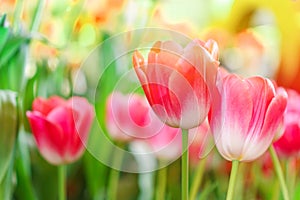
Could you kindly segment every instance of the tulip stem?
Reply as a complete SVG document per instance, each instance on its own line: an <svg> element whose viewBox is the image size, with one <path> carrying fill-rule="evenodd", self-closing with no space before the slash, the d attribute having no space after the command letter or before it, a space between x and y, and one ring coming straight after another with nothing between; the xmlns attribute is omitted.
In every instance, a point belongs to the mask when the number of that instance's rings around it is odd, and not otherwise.
<svg viewBox="0 0 300 200"><path fill-rule="evenodd" d="M188 140L188 130L184 129L182 129L182 166L181 170L182 180L182 200L188 200L188 188L189 168L189 161Z"/></svg>
<svg viewBox="0 0 300 200"><path fill-rule="evenodd" d="M66 167L65 165L62 165L58 166L58 190L59 200L65 200L66 198Z"/></svg>
<svg viewBox="0 0 300 200"><path fill-rule="evenodd" d="M238 160L233 160L232 162L232 166L230 176L228 189L227 193L226 200L232 200L233 198L233 194L236 182L238 172L239 162Z"/></svg>
<svg viewBox="0 0 300 200"><path fill-rule="evenodd" d="M295 160L295 158L290 158L286 160L286 180L285 178L287 185L288 191L290 195L290 199L294 199L295 186L297 177L297 169L295 165L296 165Z"/></svg>
<svg viewBox="0 0 300 200"><path fill-rule="evenodd" d="M120 172L118 168L120 168L122 163L123 157L123 151L115 153L114 152L112 167L115 167L110 169L109 181L108 190L108 199L112 200L116 200L117 199L118 189L118 184L119 180ZM120 147L122 145L121 143Z"/></svg>
<svg viewBox="0 0 300 200"><path fill-rule="evenodd" d="M159 169L157 174L157 178L156 185L157 185L156 190L156 198L154 199L158 200L165 199L165 192L167 180L167 167L162 167L164 168Z"/></svg>
<svg viewBox="0 0 300 200"><path fill-rule="evenodd" d="M190 199L192 200L196 199L196 197L199 187L200 186L202 181L203 175L205 169L206 163L206 158L205 158L201 160L200 159L198 164L197 166L193 181L191 187L190 195Z"/></svg>
<svg viewBox="0 0 300 200"><path fill-rule="evenodd" d="M290 199L289 196L287 186L284 177L281 165L280 164L278 157L274 148L272 144L269 148L269 150L272 160L273 164L275 168L275 171L280 183L280 185L284 199L284 200L288 200Z"/></svg>

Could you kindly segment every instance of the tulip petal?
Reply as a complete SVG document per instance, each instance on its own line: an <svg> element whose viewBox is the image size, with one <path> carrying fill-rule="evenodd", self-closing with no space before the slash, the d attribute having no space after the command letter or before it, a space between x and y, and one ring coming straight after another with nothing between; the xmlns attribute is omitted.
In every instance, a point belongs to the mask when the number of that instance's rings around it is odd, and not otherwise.
<svg viewBox="0 0 300 200"><path fill-rule="evenodd" d="M139 80L140 81L145 94L151 106L152 104L153 106L152 98L149 87L148 82L145 71L146 71L146 66L144 62L144 59L140 52L136 51L135 50L133 57L133 62L134 68Z"/></svg>
<svg viewBox="0 0 300 200"><path fill-rule="evenodd" d="M55 124L47 120L43 115L36 111L30 112L29 110L26 114L29 120L30 125L36 141L38 147L41 153L46 160L50 163L57 165L57 164L61 164L63 161L62 157L64 153L64 145L63 134L64 134L61 128Z"/></svg>
<svg viewBox="0 0 300 200"><path fill-rule="evenodd" d="M48 99L45 99L41 97L37 98L33 101L33 103L32 107L33 111L37 111L41 113L45 116L49 115L48 114L51 110L59 105L63 105L65 102L65 100L60 97L56 96L54 96Z"/></svg>
<svg viewBox="0 0 300 200"><path fill-rule="evenodd" d="M64 142L64 147L62 147L64 150L64 156L63 154L64 159L70 162L69 157L73 157L73 159L75 155L70 156L71 152L75 152L77 153L78 148L77 150L74 146L74 141L78 139L80 137L76 133L75 125L75 121L73 117L73 113L71 109L71 108L64 106L54 108L48 115L46 119L55 124L56 124L61 127L63 133L62 138Z"/></svg>
<svg viewBox="0 0 300 200"><path fill-rule="evenodd" d="M287 101L287 97L283 95L277 95L277 96L273 98L266 112L266 113L263 126L261 130L260 129L260 134L256 133L252 138L248 138L247 145L245 145L244 150L244 155L247 155L240 161L250 161L259 157L265 152L272 142L280 123L281 123L283 114L286 107Z"/></svg>
<svg viewBox="0 0 300 200"><path fill-rule="evenodd" d="M282 121L283 114L286 108L287 102L287 95L286 93L284 94L280 94L275 96L275 98L273 98L267 110L264 124L262 130L261 139L267 135L268 134L275 135L279 125Z"/></svg>
<svg viewBox="0 0 300 200"><path fill-rule="evenodd" d="M271 82L267 79L265 79L261 77L251 77L251 78L244 80L248 83L249 89L249 91L252 97L253 101L253 108L252 119L249 126L250 130L246 131L251 135L259 135L261 134L261 130L264 122L266 110L267 110L268 106L273 98L275 94L274 88Z"/></svg>
<svg viewBox="0 0 300 200"><path fill-rule="evenodd" d="M73 135L73 139L72 144L73 148L70 149L71 156L75 154L80 150L78 149L83 149L84 146L87 142L88 137L90 129L91 126L93 121L94 115L93 107L91 106L85 98L79 97L73 97L67 101L68 105L72 108L73 113L73 117L75 124L75 133L77 134Z"/></svg>
<svg viewBox="0 0 300 200"><path fill-rule="evenodd" d="M183 49L180 45L175 42L171 41L169 41L163 42L159 41L155 43L151 49L151 50L148 55L148 63L151 64L157 64L164 65L170 67L174 67L174 62L175 64L183 53Z"/></svg>
<svg viewBox="0 0 300 200"><path fill-rule="evenodd" d="M181 113L180 123L180 127L187 129L193 128L197 126L203 122L208 113L210 106L210 95L207 87L204 81L199 73L198 74L194 67L185 73L174 72L169 79L169 90L172 91L175 97L180 104L178 108L179 109L178 113Z"/></svg>
<svg viewBox="0 0 300 200"><path fill-rule="evenodd" d="M252 98L249 93L247 84L241 79L235 75L229 75L231 76L226 76L221 80L217 81L218 85L217 86L220 93L221 98L217 101L213 101L213 115L211 119L212 123L211 127L215 138L216 144L221 154L226 158L230 160L235 159L240 159L243 150L244 142L247 137L247 132L250 120L252 115L253 105Z"/></svg>
<svg viewBox="0 0 300 200"><path fill-rule="evenodd" d="M212 91L215 85L216 77L218 69L219 62L215 60L214 59L205 48L206 47L200 46L198 41L194 40L186 46L184 50L184 54L179 62L181 65L188 69L191 68L196 68L196 69L200 74L203 78L209 89ZM188 68L187 65L192 65ZM183 64L180 63L185 63Z"/></svg>
<svg viewBox="0 0 300 200"><path fill-rule="evenodd" d="M135 95L131 95L128 100L128 104L129 114L130 118L135 125L139 127L143 127L150 123L150 119L148 115L148 113L150 109L149 104L148 106L146 102L142 97Z"/></svg>
<svg viewBox="0 0 300 200"><path fill-rule="evenodd" d="M75 125L77 132L82 139L86 139L87 136L94 117L94 110L93 108L85 98L79 97L72 97L72 98L68 100L68 104L71 108L73 112L73 118L75 122Z"/></svg>
<svg viewBox="0 0 300 200"><path fill-rule="evenodd" d="M126 123L128 119L128 118L126 114L126 105L125 107L123 103L124 101L123 95L117 92L113 92L108 98L106 102L106 125L110 135L112 138L121 141L128 141L131 139L130 135L125 132L123 126L121 124L125 122L124 126L128 125Z"/></svg>
<svg viewBox="0 0 300 200"><path fill-rule="evenodd" d="M176 70L167 66L155 64L148 64L146 73L147 79L147 90L145 90L146 96L151 106L155 112L163 122L167 122L169 125L174 126L178 125L180 120L181 112L180 104L174 93L169 87L169 80L172 73L176 73Z"/></svg>
<svg viewBox="0 0 300 200"><path fill-rule="evenodd" d="M274 143L275 148L281 153L282 153L288 156L295 155L299 154L300 148L300 128L299 124L295 123L291 123L291 124L286 125L284 135Z"/></svg>

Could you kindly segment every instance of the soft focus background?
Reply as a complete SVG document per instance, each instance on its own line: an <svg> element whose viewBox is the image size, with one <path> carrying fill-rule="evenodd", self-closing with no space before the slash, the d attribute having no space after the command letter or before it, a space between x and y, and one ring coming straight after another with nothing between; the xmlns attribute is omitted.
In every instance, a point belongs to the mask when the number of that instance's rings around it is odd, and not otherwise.
<svg viewBox="0 0 300 200"><path fill-rule="evenodd" d="M0 0L0 26L0 88L16 91L19 97L20 125L16 139L13 154L14 158L7 170L7 180L1 183L1 191L9 191L8 199L37 199L52 200L57 198L57 177L56 168L47 163L40 155L36 147L24 113L31 108L32 100L38 96L46 97L57 95L67 98L73 95L84 96L95 105L96 119L91 131L88 149L80 160L68 166L67 183L68 199L105 199L112 168L120 169L134 168L119 172L117 199L152 199L157 184L156 171L131 173L145 161L148 165L159 165L154 156L143 162L134 157L123 158L123 168L112 161L117 154L106 139L111 137L105 121L107 97L115 90L125 93L135 92L142 95L143 93L132 71L131 52L143 42L143 28L150 27L163 32L167 30L186 38L214 39L219 44L221 65L230 71L244 76L261 75L276 81L277 85L294 89L300 92L300 36L300 0L276 0L272 1L250 0L82 0ZM236 199L280 199L279 186L270 163L270 159L267 155L252 163L241 163L241 175L238 179ZM222 159L206 138L208 145L204 154L198 154L203 145L199 145L191 164L191 180L193 180L195 169L200 158L207 156L201 187L200 199L225 199L230 164ZM168 162L166 197L170 199L180 199L180 161L178 156ZM114 145L127 150L142 152L139 144L110 139ZM297 159L286 159L286 172L293 168L296 177L299 164ZM300 199L300 184L296 179L293 189L294 199ZM153 42L159 38L159 34L154 34ZM5 44L6 36L11 39ZM148 39L149 48L153 43ZM6 44L6 50L1 50ZM99 132L105 134L99 137Z"/></svg>

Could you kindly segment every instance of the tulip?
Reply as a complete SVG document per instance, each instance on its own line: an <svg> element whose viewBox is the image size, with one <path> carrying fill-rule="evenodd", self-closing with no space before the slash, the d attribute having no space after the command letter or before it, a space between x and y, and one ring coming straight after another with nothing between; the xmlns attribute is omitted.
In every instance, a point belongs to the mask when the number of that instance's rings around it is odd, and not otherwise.
<svg viewBox="0 0 300 200"><path fill-rule="evenodd" d="M148 55L148 60L146 63L140 52L136 51L133 56L133 62L134 68L142 86L149 103L154 111L161 121L170 126L176 128L182 128L182 199L188 199L188 137L187 130L199 126L206 118L211 105L211 96L210 91L213 87L217 70L219 64L218 60L218 48L216 43L211 40L205 42L198 40L193 40L184 48L175 42L171 41L162 42L158 40L152 47Z"/></svg>
<svg viewBox="0 0 300 200"><path fill-rule="evenodd" d="M136 73L142 85L143 89L150 104L157 116L165 123L173 127L187 129L193 128L199 125L206 117L211 105L211 98L209 90L214 81L217 67L219 63L217 62L218 54L218 48L216 43L211 40L205 43L199 40L193 40L184 48L175 42L171 41L162 42L160 41L156 42L148 54L148 62L145 62L143 57L140 52L136 51L133 56L133 62Z"/></svg>
<svg viewBox="0 0 300 200"><path fill-rule="evenodd" d="M287 156L285 157L299 155L300 149L300 98L300 94L294 90L290 89L286 91L288 94L287 107L286 111L284 115L283 126L284 131L283 134L274 144L275 149L282 155Z"/></svg>
<svg viewBox="0 0 300 200"><path fill-rule="evenodd" d="M48 99L38 98L33 101L32 111L27 111L27 116L38 148L42 156L50 163L56 165L60 165L73 162L80 158L84 151L84 144L86 144L88 138L88 134L94 117L93 107L89 104L87 100L81 97L72 97L68 101L56 96L54 96Z"/></svg>
<svg viewBox="0 0 300 200"><path fill-rule="evenodd" d="M106 127L111 138L117 141L126 142L137 139L146 138L150 137L156 134L163 125L159 120L154 114L150 107L145 98L137 94L125 95L119 92L113 92L108 98L106 104Z"/></svg>
<svg viewBox="0 0 300 200"><path fill-rule="evenodd" d="M227 73L223 70L219 70L216 82L216 87L213 93L214 95L214 99L209 119L211 128L217 148L221 155L226 159L231 161L235 160L240 161L250 161L254 160L263 154L271 144L275 135L281 124L287 101L287 95L285 91L276 92L273 83L268 79L260 77L251 77L244 80L236 75Z"/></svg>
<svg viewBox="0 0 300 200"><path fill-rule="evenodd" d="M283 114L285 110L287 102L287 95L284 89L276 91L273 83L268 79L258 76L244 79L234 74L227 73L224 69L220 68L216 80L216 84L212 95L214 100L212 103L211 111L209 115L209 121L212 133L218 150L223 157L227 160L232 161L232 166L226 200L232 200L239 165L239 161L251 161L256 159L262 155L270 146L276 134L279 129L283 119ZM279 178L280 183L285 199L288 199L288 195L278 159L271 145L270 152L276 167L276 173Z"/></svg>

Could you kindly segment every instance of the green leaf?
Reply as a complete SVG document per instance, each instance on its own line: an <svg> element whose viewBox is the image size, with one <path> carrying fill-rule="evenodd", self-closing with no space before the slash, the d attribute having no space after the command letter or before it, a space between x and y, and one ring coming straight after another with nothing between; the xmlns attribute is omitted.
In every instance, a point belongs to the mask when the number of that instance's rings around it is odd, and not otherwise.
<svg viewBox="0 0 300 200"><path fill-rule="evenodd" d="M31 170L31 164L29 146L26 140L28 140L27 135L24 131L20 131L18 136L15 157L15 171L16 173L17 183L15 187L14 194L17 198L18 199L35 200L37 199L33 188Z"/></svg>
<svg viewBox="0 0 300 200"><path fill-rule="evenodd" d="M27 45L21 45L19 49L14 56L13 59L10 59L6 67L8 67L8 72L7 76L9 80L9 89L15 91L21 92L25 88L21 87L24 85L25 62L27 49Z"/></svg>
<svg viewBox="0 0 300 200"><path fill-rule="evenodd" d="M25 131L30 132L31 132L31 129L28 120L26 116L26 112L27 110L31 110L32 107L32 103L35 97L35 84L36 82L38 77L38 73L36 74L26 82L25 91L22 97L22 118L24 120L22 120L24 128Z"/></svg>
<svg viewBox="0 0 300 200"><path fill-rule="evenodd" d="M1 53L3 48L6 43L7 40L9 36L9 29L4 27L3 26L2 28L0 24L0 54Z"/></svg>
<svg viewBox="0 0 300 200"><path fill-rule="evenodd" d="M28 38L19 36L15 36L17 37L13 37L8 40L3 48L3 51L1 51L0 56L0 69L16 54L20 47L20 46L28 41Z"/></svg>
<svg viewBox="0 0 300 200"><path fill-rule="evenodd" d="M1 159L0 166L0 182L2 182L2 180L8 168L9 164L9 162L11 159L12 154L16 136L18 129L18 119L17 102L17 98L16 93L15 93L11 91L0 90L0 161Z"/></svg>
<svg viewBox="0 0 300 200"><path fill-rule="evenodd" d="M97 155L101 155L106 161L110 155L112 150L108 144L99 139L98 133L99 135L98 125L96 121L96 119L93 124L90 132L88 148L84 155L84 162L85 176L87 181L87 185L89 193L92 198L90 199L104 199L105 192L107 180L108 171L108 167L101 163ZM103 148L99 148L100 145ZM92 150L92 152L88 152Z"/></svg>
<svg viewBox="0 0 300 200"><path fill-rule="evenodd" d="M108 169L105 165L100 162L93 156L87 151L84 155L83 159L84 163L85 176L87 185L87 188L89 192L90 199L105 199L105 194L106 184L105 186L107 179Z"/></svg>
<svg viewBox="0 0 300 200"><path fill-rule="evenodd" d="M3 14L0 18L0 26L3 27L5 23L6 19L6 14Z"/></svg>
<svg viewBox="0 0 300 200"><path fill-rule="evenodd" d="M10 200L12 199L13 187L13 172L14 166L13 168L14 162L14 157L13 155L9 162L9 166L2 181L1 183L0 181L0 199L3 200Z"/></svg>

